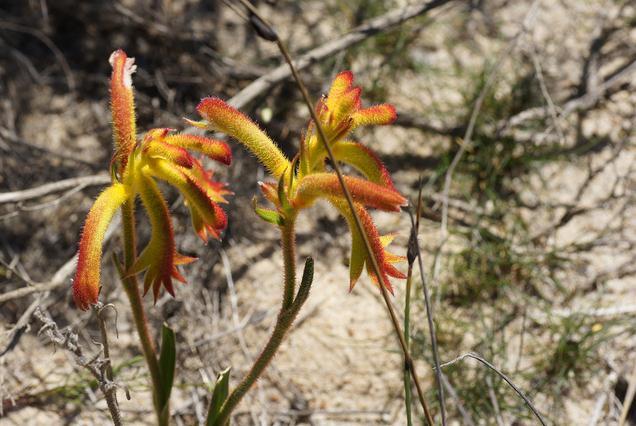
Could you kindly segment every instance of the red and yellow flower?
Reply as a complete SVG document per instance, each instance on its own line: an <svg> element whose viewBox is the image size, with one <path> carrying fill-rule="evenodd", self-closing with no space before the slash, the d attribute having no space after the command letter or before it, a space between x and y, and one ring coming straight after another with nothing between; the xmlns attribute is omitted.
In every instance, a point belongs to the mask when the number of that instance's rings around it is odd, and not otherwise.
<svg viewBox="0 0 636 426"><path fill-rule="evenodd" d="M350 261L350 289L355 285L366 263L369 276L378 281L371 268L363 240L356 227L336 174L330 171L327 162L328 154L311 122L301 142L300 151L292 161L288 160L273 141L252 121L242 113L218 98L207 98L202 100L197 109L204 121L189 121L192 125L225 133L236 139L252 152L278 182L262 183L261 189L266 198L276 206L276 211L257 208L259 215L268 221L282 225L286 219L294 218L298 211L311 205L318 199L326 199L346 218L352 236L352 247ZM406 276L392 265L404 259L385 250L386 245L392 240L392 236L380 236L367 208L372 208L395 213L408 202L395 188L388 171L376 154L364 145L346 138L357 127L369 125L384 125L392 123L396 118L395 108L387 103L366 108L361 107L361 88L353 86L353 76L351 72L341 72L335 79L327 96L317 102L316 111L336 160L347 164L359 172L363 177L345 176L345 182L354 200L354 204L383 276L383 281L388 289L392 291L389 276L402 279Z"/></svg>
<svg viewBox="0 0 636 426"><path fill-rule="evenodd" d="M152 129L145 134L141 141L137 142L132 76L135 70L134 59L128 57L121 49L111 55L110 60L113 70L111 78L111 105L115 151L112 161L113 171L113 183L100 194L89 212L83 230L79 246L77 270L73 282L73 295L76 305L84 311L97 302L100 286L100 267L104 235L114 215L123 204L134 200L139 196L152 225L151 239L126 274L135 274L145 271L144 292L152 288L155 301L162 285L174 297L173 279L186 282L176 267L196 260L177 253L169 208L155 180L161 180L177 188L185 198L196 233L206 242L209 237L218 238L227 225L226 215L217 203L225 202L224 195L230 194L224 185L213 180L211 171L206 170L201 161L188 152L195 151L228 166L232 158L230 149L224 142L204 137L175 132L170 129Z"/></svg>

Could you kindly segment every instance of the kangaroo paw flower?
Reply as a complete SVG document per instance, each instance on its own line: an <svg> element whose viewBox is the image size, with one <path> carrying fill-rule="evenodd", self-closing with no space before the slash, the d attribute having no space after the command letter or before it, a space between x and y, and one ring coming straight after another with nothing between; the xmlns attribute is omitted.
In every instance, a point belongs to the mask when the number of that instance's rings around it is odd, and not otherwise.
<svg viewBox="0 0 636 426"><path fill-rule="evenodd" d="M391 264L401 262L404 258L385 251L385 246L389 244L392 240L392 236L381 237L379 234L371 217L364 207L357 203L355 207L367 238L371 246L375 258L382 274L386 289L393 293L393 289L389 280L389 276L400 279L407 277ZM352 214L347 203L340 199L330 199L331 203L336 207L346 220L352 236L352 245L350 257L350 291L353 289L362 272L366 263L367 272L374 282L378 283L377 277L373 271L364 244L363 237L358 231Z"/></svg>
<svg viewBox="0 0 636 426"><path fill-rule="evenodd" d="M101 194L90 211L81 238L78 265L73 285L73 294L77 306L84 310L97 301L100 285L100 262L102 251L101 246L107 226L117 209L126 201L139 195L152 224L152 235L148 244L126 273L130 275L145 271L144 283L145 293L151 288L156 302L162 286L174 297L173 279L185 281L176 266L190 263L196 259L177 254L170 216L166 202L153 178L159 178L177 187L185 197L195 230L205 242L209 237L218 238L227 225L227 217L217 203L225 202L224 196L230 194L225 185L213 180L213 175L189 151L195 151L225 165L231 164L232 154L225 142L198 136L176 133L167 128L150 129L144 136L141 143L137 144L132 75L135 70L134 60L121 50L116 50L109 59L113 69L111 79L111 105L115 151L111 162L118 173L118 181Z"/></svg>
<svg viewBox="0 0 636 426"><path fill-rule="evenodd" d="M196 232L204 242L208 240L208 234L214 238L219 238L220 233L227 227L227 217L223 211L207 192L211 189L204 187L205 183L198 181L193 175L182 169L164 160L149 160L149 172L159 178L169 183L177 188L183 195L191 212L192 222Z"/></svg>
<svg viewBox="0 0 636 426"><path fill-rule="evenodd" d="M111 105L113 124L113 134L116 150L115 156L123 171L126 166L130 154L136 142L136 126L132 80L132 75L136 70L134 63L134 58L128 58L125 52L121 49L112 53L109 60L113 70L112 72L110 88L111 96Z"/></svg>
<svg viewBox="0 0 636 426"><path fill-rule="evenodd" d="M225 142L196 135L180 134L174 134L166 137L165 142L171 145L177 146L187 150L190 150L199 152L214 160L226 165L230 165L232 158L232 153L228 146Z"/></svg>
<svg viewBox="0 0 636 426"><path fill-rule="evenodd" d="M357 142L344 142L336 143L333 149L333 153L336 159L353 167L361 173L372 182L386 187L391 189L395 189L389 172L380 159L371 149Z"/></svg>
<svg viewBox="0 0 636 426"><path fill-rule="evenodd" d="M317 108L318 116L330 142L344 139L348 133L360 126L369 125L380 125L391 124L397 117L395 109L392 105L386 104L378 105L367 108L361 108L361 88L353 86L354 77L350 71L344 71L337 75L326 98L319 102Z"/></svg>
<svg viewBox="0 0 636 426"><path fill-rule="evenodd" d="M255 205L255 211L263 220L280 226L319 199L330 201L346 219L352 235L352 245L350 271L350 285L352 289L366 265L370 275L374 280L378 279L369 267L371 260L367 254L362 234L358 231L337 175L329 171L327 152L316 131L316 123L311 122L301 138L300 151L290 163L277 146L259 127L246 116L218 98L204 98L196 109L205 120L198 122L188 121L195 126L225 133L241 142L264 165L277 182L258 182L264 197L275 206L276 210L263 209ZM359 126L391 124L396 118L396 110L392 105L384 104L363 108L361 99L362 89L353 85L354 79L352 72L344 71L336 76L327 95L318 102L315 109L321 126L336 161L349 165L364 177L344 176L344 182L352 196L356 211L362 222L364 234L370 243L373 254L378 263L385 286L392 292L389 277L403 279L405 275L392 265L403 260L402 256L397 256L383 249L391 237L381 237L366 208L376 208L384 211L399 212L401 207L406 205L407 201L395 188L389 172L377 155L369 148L359 143L346 140L347 135ZM187 173L192 173L197 167L192 167Z"/></svg>

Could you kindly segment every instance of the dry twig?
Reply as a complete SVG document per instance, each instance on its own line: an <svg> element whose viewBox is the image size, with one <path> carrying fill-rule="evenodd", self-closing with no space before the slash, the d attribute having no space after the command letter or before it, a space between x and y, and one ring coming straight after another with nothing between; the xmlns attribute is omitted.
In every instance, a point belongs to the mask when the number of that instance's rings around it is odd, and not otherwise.
<svg viewBox="0 0 636 426"><path fill-rule="evenodd" d="M541 414L537 410L527 396L514 384L510 378L509 378L492 364L476 353L468 352L448 362L441 364L440 367L443 368L452 365L465 359L466 358L471 358L477 360L500 376L505 381L523 400L537 418L542 425L546 426L546 423Z"/></svg>
<svg viewBox="0 0 636 426"><path fill-rule="evenodd" d="M113 377L109 359L99 357L99 353L95 356L87 357L78 342L78 336L70 330L60 330L55 322L47 316L37 307L33 315L43 323L43 325L38 334L45 333L50 340L56 345L60 346L72 353L75 357L77 364L88 371L96 380L99 388L104 394L114 425L118 426L122 425L121 416L116 398L116 390L118 386L109 376ZM105 351L107 351L107 344L105 340L102 344Z"/></svg>

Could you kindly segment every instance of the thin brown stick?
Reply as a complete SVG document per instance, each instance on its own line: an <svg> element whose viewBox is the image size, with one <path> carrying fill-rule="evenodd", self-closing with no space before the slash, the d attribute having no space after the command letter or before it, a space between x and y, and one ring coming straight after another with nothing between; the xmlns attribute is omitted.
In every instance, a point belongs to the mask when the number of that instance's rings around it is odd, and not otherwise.
<svg viewBox="0 0 636 426"><path fill-rule="evenodd" d="M103 374L108 382L113 382L113 377L112 362L110 356L110 350L108 340L108 336L105 319L102 315L106 309L111 308L116 311L112 304L103 305L99 304L96 308L95 311L100 330L101 338L101 344L104 356L104 364L102 368ZM121 416L114 386L110 386L104 391L108 407L115 425L122 425Z"/></svg>
<svg viewBox="0 0 636 426"><path fill-rule="evenodd" d="M45 184L37 187L11 192L0 193L0 204L7 203L14 203L42 197L53 193L65 191L71 188L80 187L84 188L90 186L104 185L110 182L110 176L106 174L98 174L71 178Z"/></svg>
<svg viewBox="0 0 636 426"><path fill-rule="evenodd" d="M448 362L441 364L441 368L447 367L463 360L466 358L471 358L477 360L500 376L522 399L537 418L542 425L546 426L546 422L530 400L512 381L512 380L496 367L477 353L472 352L468 352Z"/></svg>
<svg viewBox="0 0 636 426"><path fill-rule="evenodd" d="M416 234L413 243L415 252L418 263L423 290L424 299L426 308L428 324L434 363L436 371L436 382L438 389L438 395L440 403L442 421L442 425L446 425L446 416L442 376L443 374L440 368L439 350L438 349L433 312L425 274L419 241ZM409 214L413 229L418 229L419 218L421 214L421 206L422 202L421 195L421 185L420 187L420 193L418 201L417 219L414 219L411 211L409 209Z"/></svg>

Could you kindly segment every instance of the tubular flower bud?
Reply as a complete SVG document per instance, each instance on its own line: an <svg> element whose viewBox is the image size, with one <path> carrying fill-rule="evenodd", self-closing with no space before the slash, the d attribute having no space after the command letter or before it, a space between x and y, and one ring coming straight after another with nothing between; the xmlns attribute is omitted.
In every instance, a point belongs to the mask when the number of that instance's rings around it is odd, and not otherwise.
<svg viewBox="0 0 636 426"><path fill-rule="evenodd" d="M102 243L107 229L115 213L130 195L129 190L125 185L115 183L100 194L90 210L84 225L80 242L77 270L73 282L73 297L76 304L81 310L86 310L93 304L97 303L100 286L100 279L102 248Z"/></svg>
<svg viewBox="0 0 636 426"><path fill-rule="evenodd" d="M109 60L113 70L110 83L111 105L113 128L113 135L115 146L115 160L122 171L126 167L129 156L136 142L136 125L134 101L132 81L132 75L136 70L134 63L134 58L128 58L125 52L121 49L112 53Z"/></svg>

